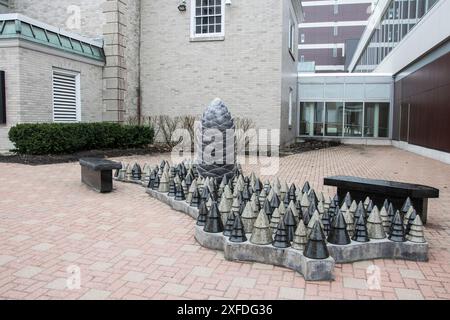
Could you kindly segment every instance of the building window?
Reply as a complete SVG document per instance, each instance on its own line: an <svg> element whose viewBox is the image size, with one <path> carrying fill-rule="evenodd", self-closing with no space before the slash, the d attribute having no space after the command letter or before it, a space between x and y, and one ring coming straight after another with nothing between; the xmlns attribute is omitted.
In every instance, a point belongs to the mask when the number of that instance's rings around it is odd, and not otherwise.
<svg viewBox="0 0 450 320"><path fill-rule="evenodd" d="M293 110L294 98L294 92L292 88L289 88L289 105L288 126L291 127L292 127Z"/></svg>
<svg viewBox="0 0 450 320"><path fill-rule="evenodd" d="M388 138L389 134L389 103L365 103L364 122L364 137L383 138Z"/></svg>
<svg viewBox="0 0 450 320"><path fill-rule="evenodd" d="M324 102L302 102L300 105L301 112L300 113L300 135L317 136L323 136L324 132Z"/></svg>
<svg viewBox="0 0 450 320"><path fill-rule="evenodd" d="M342 102L326 102L325 121L325 136L342 136L343 116L344 106Z"/></svg>
<svg viewBox="0 0 450 320"><path fill-rule="evenodd" d="M344 135L347 137L362 137L363 112L363 102L345 102L344 131Z"/></svg>
<svg viewBox="0 0 450 320"><path fill-rule="evenodd" d="M334 36L338 36L338 26L334 26L333 30L333 34Z"/></svg>
<svg viewBox="0 0 450 320"><path fill-rule="evenodd" d="M301 35L301 43L304 43L305 41L305 35L303 32Z"/></svg>
<svg viewBox="0 0 450 320"><path fill-rule="evenodd" d="M193 37L199 37L224 36L224 0L192 0L191 17L192 15L192 25L191 32Z"/></svg>
<svg viewBox="0 0 450 320"><path fill-rule="evenodd" d="M0 71L0 124L6 124L6 92L5 77L5 73L4 71Z"/></svg>
<svg viewBox="0 0 450 320"><path fill-rule="evenodd" d="M292 55L294 55L295 47L295 32L296 26L293 20L291 19L290 18L289 27L289 31L288 48Z"/></svg>
<svg viewBox="0 0 450 320"><path fill-rule="evenodd" d="M337 47L334 47L333 49L332 56L335 58L337 58Z"/></svg>
<svg viewBox="0 0 450 320"><path fill-rule="evenodd" d="M80 87L80 73L58 70L53 70L53 121L63 123L77 122L81 121L81 110Z"/></svg>
<svg viewBox="0 0 450 320"><path fill-rule="evenodd" d="M337 15L339 12L339 3L338 5L337 0L334 5L334 10L333 10L335 15Z"/></svg>

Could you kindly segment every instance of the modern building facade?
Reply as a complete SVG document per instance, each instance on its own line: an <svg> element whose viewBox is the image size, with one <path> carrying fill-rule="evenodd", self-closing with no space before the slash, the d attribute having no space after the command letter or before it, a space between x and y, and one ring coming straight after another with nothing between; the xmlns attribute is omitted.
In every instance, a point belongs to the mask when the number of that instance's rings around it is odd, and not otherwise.
<svg viewBox="0 0 450 320"><path fill-rule="evenodd" d="M447 15L450 10L450 0L378 0L372 14L350 61L348 67L349 74L330 74L327 78L317 74L300 74L299 79L299 118L300 137L337 138L345 142L379 144L391 144L414 152L450 163L450 111L449 107L450 97L450 22ZM368 89L368 78L371 83Z"/></svg>
<svg viewBox="0 0 450 320"><path fill-rule="evenodd" d="M126 0L80 0L75 3L69 0L42 1L36 0L1 0L0 5L0 58L0 69L5 89L1 91L5 98L1 106L5 114L0 125L0 150L12 148L6 136L11 125L24 122L125 121L131 118L163 114L174 115L200 115L206 105L216 97L221 97L235 116L252 120L257 127L280 131L270 144L277 145L293 142L297 138L298 56L298 26L303 16L300 0L237 1L213 0L136 1Z"/></svg>
<svg viewBox="0 0 450 320"><path fill-rule="evenodd" d="M304 22L300 23L299 28L299 51L300 61L306 62L306 66L312 64L313 69L316 73L333 72L345 72L349 60L352 56L355 48L366 26L372 11L374 0L302 0L302 4L304 12Z"/></svg>

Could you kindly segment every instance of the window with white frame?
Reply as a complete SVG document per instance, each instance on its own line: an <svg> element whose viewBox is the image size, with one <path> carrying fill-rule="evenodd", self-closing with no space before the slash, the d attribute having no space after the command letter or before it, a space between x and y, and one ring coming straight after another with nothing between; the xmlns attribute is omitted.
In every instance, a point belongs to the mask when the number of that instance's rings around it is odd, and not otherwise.
<svg viewBox="0 0 450 320"><path fill-rule="evenodd" d="M225 0L191 0L191 18L192 22L191 27L191 35L194 37L205 37L224 36L224 13L225 5L224 7Z"/></svg>
<svg viewBox="0 0 450 320"><path fill-rule="evenodd" d="M72 72L63 70L55 70L53 72L53 121L55 122L64 123L77 122L81 121L81 112L80 89L80 74L76 72Z"/></svg>
<svg viewBox="0 0 450 320"><path fill-rule="evenodd" d="M292 55L294 55L295 45L295 34L296 26L294 21L292 20L294 19L290 19L289 24L289 31L288 48Z"/></svg>
<svg viewBox="0 0 450 320"><path fill-rule="evenodd" d="M291 127L292 127L293 113L294 93L293 89L291 88L289 88L289 109L288 122L288 126Z"/></svg>

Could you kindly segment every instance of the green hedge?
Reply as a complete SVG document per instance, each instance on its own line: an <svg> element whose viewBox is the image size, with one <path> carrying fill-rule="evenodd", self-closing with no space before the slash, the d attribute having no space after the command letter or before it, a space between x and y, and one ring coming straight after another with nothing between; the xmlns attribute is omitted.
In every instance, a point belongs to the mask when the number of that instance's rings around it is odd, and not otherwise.
<svg viewBox="0 0 450 320"><path fill-rule="evenodd" d="M68 124L44 123L42 124L19 124L11 128L9 132L9 138L14 144L16 149L14 151L21 154L39 155L62 154L68 154L83 151L122 148L122 149L143 147L152 143L154 136L154 130L148 126L123 125L112 123L82 123Z"/></svg>

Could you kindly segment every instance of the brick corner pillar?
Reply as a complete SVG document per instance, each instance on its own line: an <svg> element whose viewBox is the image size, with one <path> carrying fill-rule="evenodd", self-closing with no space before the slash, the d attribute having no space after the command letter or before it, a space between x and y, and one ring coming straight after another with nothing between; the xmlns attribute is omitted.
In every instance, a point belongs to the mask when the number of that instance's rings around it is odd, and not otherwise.
<svg viewBox="0 0 450 320"><path fill-rule="evenodd" d="M112 122L117 122L121 123L125 121L125 95L126 87L125 83L126 79L125 44L125 13L127 5L127 0L106 0L103 5L103 13L106 19L106 23L103 27L104 41L104 48L106 59L106 65L103 72L103 121Z"/></svg>

